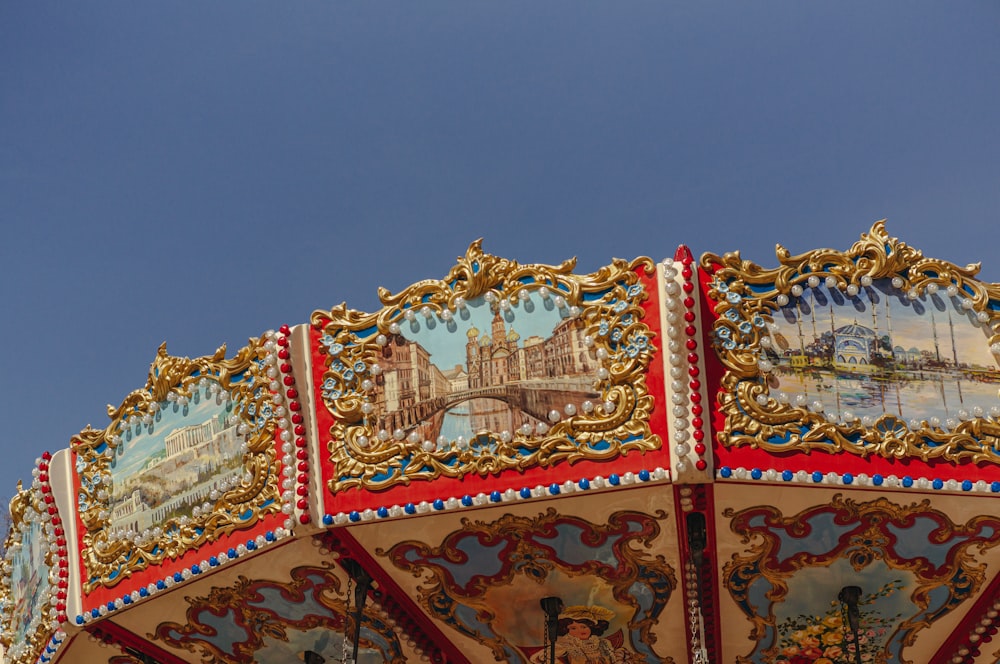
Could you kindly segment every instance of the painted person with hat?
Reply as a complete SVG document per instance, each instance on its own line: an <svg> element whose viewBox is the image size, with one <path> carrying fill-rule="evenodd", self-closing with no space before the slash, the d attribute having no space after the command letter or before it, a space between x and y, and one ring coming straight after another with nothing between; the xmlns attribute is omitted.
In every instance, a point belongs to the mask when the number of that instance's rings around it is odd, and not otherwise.
<svg viewBox="0 0 1000 664"><path fill-rule="evenodd" d="M608 639L602 637L615 615L613 611L599 606L578 606L566 607L559 617L555 652L560 661L566 664L629 664L634 661L642 661L624 649L616 646ZM547 654L544 650L536 653L530 658L534 664L545 664Z"/></svg>

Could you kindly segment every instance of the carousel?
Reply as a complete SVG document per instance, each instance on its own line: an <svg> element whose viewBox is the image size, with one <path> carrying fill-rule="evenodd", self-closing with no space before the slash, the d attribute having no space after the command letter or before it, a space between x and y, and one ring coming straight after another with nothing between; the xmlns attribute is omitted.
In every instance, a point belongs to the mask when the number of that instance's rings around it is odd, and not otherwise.
<svg viewBox="0 0 1000 664"><path fill-rule="evenodd" d="M3 661L13 664L351 663L686 664L996 664L1000 659L1000 518L995 501L1000 488L1000 285L977 280L978 265L960 266L930 257L889 235L881 221L849 248L792 255L779 244L773 265L757 265L733 253L694 255L682 245L667 260L616 260L592 274L577 274L573 259L559 265L522 264L486 253L478 241L452 266L395 294L379 288L380 310L366 313L342 305L254 337L245 347L192 359L157 351L144 384L114 403L105 427L75 433L68 448L40 454L29 486L17 487L0 575Z"/></svg>

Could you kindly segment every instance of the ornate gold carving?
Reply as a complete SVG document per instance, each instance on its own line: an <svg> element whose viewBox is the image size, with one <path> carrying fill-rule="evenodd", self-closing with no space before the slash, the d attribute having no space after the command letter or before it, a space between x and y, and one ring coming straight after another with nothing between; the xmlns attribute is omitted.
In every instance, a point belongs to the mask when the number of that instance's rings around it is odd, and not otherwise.
<svg viewBox="0 0 1000 664"><path fill-rule="evenodd" d="M281 468L275 452L276 422L283 407L276 405L266 370L273 355L264 340L253 339L231 359L225 359L225 345L212 356L193 359L168 356L165 344L159 348L144 388L131 392L119 407L107 406L111 424L101 431L88 428L72 439L80 482L78 501L80 518L84 527L82 555L86 572L84 586L88 592L98 585L111 587L135 572L179 555L228 533L252 526L264 515L280 510L278 479ZM117 455L127 455L126 443L155 429L164 411L180 409L211 400L227 410L226 423L242 441L242 475L210 493L191 515L183 514L155 520L139 533L115 528L113 518L112 464Z"/></svg>
<svg viewBox="0 0 1000 664"><path fill-rule="evenodd" d="M867 423L860 421L833 421L823 413L810 410L807 404L784 403L771 394L774 377L767 368L765 343L777 312L801 300L804 291L823 283L830 292L844 293L848 299L862 295L875 284L898 297L913 301L921 298L946 297L990 332L983 337L995 358L1000 356L1000 285L976 281L979 263L960 267L946 261L924 257L921 252L886 234L884 220L879 222L846 252L822 249L794 256L779 244L776 251L780 266L769 270L741 258L738 252L702 256L701 265L715 276L708 291L718 317L713 328L714 343L718 356L726 368L719 399L727 423L717 437L724 446L748 445L773 452L818 450L898 458L944 459L950 461L1000 461L1000 417L987 418L973 412L947 428L933 418L906 419L887 412Z"/></svg>
<svg viewBox="0 0 1000 664"><path fill-rule="evenodd" d="M49 623L50 611L55 607L58 557L54 549L54 529L42 492L32 487L24 489L19 480L16 494L10 502L11 525L4 544L5 558L0 575L0 640L5 650L6 660L14 664L33 663L59 622Z"/></svg>
<svg viewBox="0 0 1000 664"><path fill-rule="evenodd" d="M332 417L328 450L339 475L328 484L332 493L357 486L376 490L417 479L430 479L442 476L459 478L469 473L482 475L568 461L608 459L629 451L658 449L661 440L649 430L648 420L654 401L646 386L645 373L653 354L652 333L644 321L641 303L648 297L639 274L652 275L655 267L650 259L618 260L590 275L573 275L574 259L557 266L525 265L484 253L477 240L443 280L423 280L395 294L379 288L383 310L369 314L349 310L344 303L329 312L315 311L310 320L318 334L326 368L321 394L323 404ZM575 327L591 341L591 361L603 357L602 369L590 383L599 403L587 412L582 410L555 423L542 435L517 431L503 437L492 431L472 449L451 445L443 449L423 441L402 440L381 434L377 422L380 413L370 408L377 385L367 385L386 346L405 343L400 327L413 319L448 326L475 299L483 297L493 310L514 311L532 297L557 302Z"/></svg>

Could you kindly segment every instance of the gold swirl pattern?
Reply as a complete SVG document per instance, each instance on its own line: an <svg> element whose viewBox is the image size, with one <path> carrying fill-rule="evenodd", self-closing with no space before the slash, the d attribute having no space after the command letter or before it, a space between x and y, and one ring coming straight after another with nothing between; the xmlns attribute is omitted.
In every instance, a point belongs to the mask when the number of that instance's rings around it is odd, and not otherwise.
<svg viewBox="0 0 1000 664"><path fill-rule="evenodd" d="M717 316L712 332L714 349L725 368L718 403L727 420L717 439L724 447L749 446L775 452L818 450L895 458L939 459L954 462L1000 462L1000 404L994 396L991 407L975 406L947 419L916 414L909 419L888 410L874 417L856 418L812 409L808 402L776 398L774 391L778 376L771 361L781 352L773 344L776 316L794 308L795 315L807 304L805 290L824 286L832 296L864 307L863 296L876 288L887 300L943 302L961 319L967 319L981 330L982 342L988 349L991 367L969 367L950 359L953 347L938 353L937 361L914 360L904 368L891 347L882 351L896 366L871 369L879 378L905 385L907 378L930 365L931 372L945 367L967 382L993 382L1000 353L1000 285L978 282L979 263L960 267L942 260L923 257L922 253L886 233L884 220L878 222L846 252L822 249L793 256L779 244L776 253L780 266L769 270L741 258L739 252L703 255L700 265L714 276L709 291ZM815 368L802 350L800 370L804 373Z"/></svg>
<svg viewBox="0 0 1000 664"><path fill-rule="evenodd" d="M225 359L225 345L213 355L194 359L170 356L162 344L151 367L145 388L132 391L118 407L107 406L111 424L103 430L86 429L70 441L76 456L80 487L77 498L80 518L84 527L82 555L85 569L84 587L87 592L98 586L112 587L135 572L160 563L227 534L252 526L264 515L281 510L278 480L281 470L274 446L279 422L285 414L268 371L273 361L274 342L263 339L253 339L231 359ZM176 468L174 474L198 472L190 504L147 517L146 527L116 523L115 515L130 498L115 493L115 482L129 480L112 476L116 463L127 456L134 440L153 434L167 411L184 412L200 403L215 407L229 445L240 446L228 465L236 464L236 472L221 480L213 468ZM154 456L148 464L170 462L169 453L166 459ZM211 487L206 496L193 496L194 491Z"/></svg>
<svg viewBox="0 0 1000 664"><path fill-rule="evenodd" d="M660 438L651 432L648 421L655 402L647 388L645 374L654 353L653 333L644 321L642 304L648 297L646 286L656 269L650 259L618 260L590 275L573 275L574 259L557 266L527 265L483 253L480 240L473 243L443 280L423 280L395 294L380 287L378 294L384 308L371 315L347 309L346 304L312 314L311 323L325 369L319 395L331 420L327 448L338 475L327 484L332 493L355 487L377 490L416 480L491 474L565 462L608 459L631 450L652 450L660 447ZM536 429L479 432L467 446L461 441L427 440L402 425L397 431L383 425L388 409L379 399L383 379L380 360L405 342L403 325L452 326L471 306L487 306L495 313L526 315L536 301L559 309L564 323L581 342L590 366L598 366L585 385L594 397ZM488 397L514 399L515 385L486 384L481 392ZM435 407L438 413L446 408L444 396ZM420 403L410 409L419 413Z"/></svg>

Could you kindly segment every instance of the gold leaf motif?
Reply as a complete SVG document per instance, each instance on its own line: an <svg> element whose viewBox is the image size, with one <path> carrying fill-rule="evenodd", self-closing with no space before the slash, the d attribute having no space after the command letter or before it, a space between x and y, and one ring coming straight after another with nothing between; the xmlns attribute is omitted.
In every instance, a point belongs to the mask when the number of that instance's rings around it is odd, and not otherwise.
<svg viewBox="0 0 1000 664"><path fill-rule="evenodd" d="M708 293L718 317L712 326L713 345L725 369L718 403L727 420L717 439L724 446L747 446L774 452L846 452L865 457L939 459L954 462L1000 462L1000 419L971 414L946 427L930 418L904 421L901 416L887 411L866 421L832 421L822 412L815 412L806 404L782 403L769 390L776 377L760 367L767 354L762 340L768 336L776 314L808 289L824 283L830 292L857 294L882 279L898 297L913 301L942 291L963 310L976 317L986 333L983 339L997 358L1000 341L1000 285L977 281L978 263L960 267L943 260L924 257L922 253L886 233L884 220L877 222L846 253L825 248L794 256L779 244L776 250L779 266L769 270L741 258L738 252L719 255L705 254L699 263L714 276ZM777 338L779 346L787 340Z"/></svg>
<svg viewBox="0 0 1000 664"><path fill-rule="evenodd" d="M467 474L485 475L559 463L613 458L632 450L659 449L660 438L650 431L648 421L655 401L647 390L645 374L654 353L653 334L643 319L642 303L648 297L640 277L655 273L651 259L618 260L590 275L573 275L574 259L557 266L527 265L485 254L478 239L442 280L423 280L395 294L379 288L382 310L369 314L350 310L344 305L312 313L311 322L325 357L320 399L332 418L327 449L339 476L328 483L331 493L355 487L377 490L412 481L445 477L460 478ZM443 449L421 439L416 441L387 436L394 428L381 429L378 418L387 416L387 410L374 408L380 388L374 373L381 358L407 343L400 327L416 319L446 325L471 303L488 302L493 313L511 310L535 298L555 298L566 311L567 334L591 343L589 363L598 366L597 357L604 357L601 373L586 386L599 404L586 412L580 410L553 423L543 434L518 430L505 437L494 431L479 432L475 445ZM484 385L483 397L516 399L513 385ZM416 413L422 412L419 403L405 407ZM446 401L442 397L435 407L439 413ZM625 342L638 339L642 343L630 346Z"/></svg>
<svg viewBox="0 0 1000 664"><path fill-rule="evenodd" d="M210 356L193 359L169 356L165 344L160 345L144 388L131 392L118 407L108 406L111 423L102 430L88 428L72 439L71 446L76 455L81 486L78 494L79 514L84 527L82 556L85 570L84 588L88 592L98 586L112 587L133 574L225 535L252 526L263 516L280 510L278 479L281 470L275 452L276 421L266 368L267 351L263 339L253 339L231 359L225 359L225 345ZM210 501L211 509L197 515L168 517L142 533L123 533L114 531L110 486L113 459L124 452L125 439L151 428L161 410L189 400L210 399L213 394L217 404L232 404L231 427L245 428L242 478Z"/></svg>

